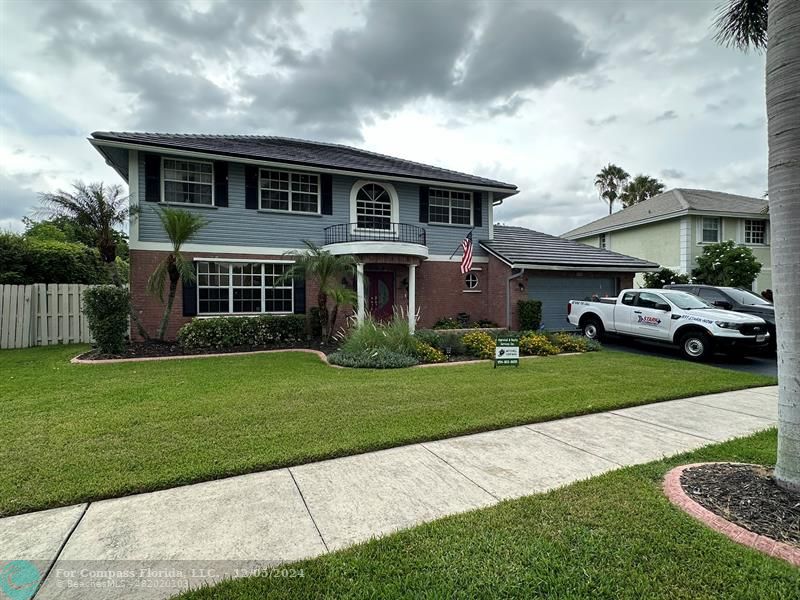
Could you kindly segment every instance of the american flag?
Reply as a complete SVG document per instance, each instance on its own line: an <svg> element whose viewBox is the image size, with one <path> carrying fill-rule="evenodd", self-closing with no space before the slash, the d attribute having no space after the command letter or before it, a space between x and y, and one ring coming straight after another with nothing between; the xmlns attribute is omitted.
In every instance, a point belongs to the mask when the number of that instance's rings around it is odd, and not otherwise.
<svg viewBox="0 0 800 600"><path fill-rule="evenodd" d="M463 250L463 254L461 262L461 273L464 274L468 273L472 269L473 257L473 248L472 231L470 231L461 243Z"/></svg>

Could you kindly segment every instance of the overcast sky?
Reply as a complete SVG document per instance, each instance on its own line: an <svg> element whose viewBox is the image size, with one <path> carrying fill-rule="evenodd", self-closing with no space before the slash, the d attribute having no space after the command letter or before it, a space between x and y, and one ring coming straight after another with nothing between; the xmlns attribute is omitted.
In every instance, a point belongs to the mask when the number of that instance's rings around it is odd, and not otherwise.
<svg viewBox="0 0 800 600"><path fill-rule="evenodd" d="M522 190L497 210L495 220L558 234L607 213L593 186L593 175L608 162L662 179L668 187L699 187L761 197L766 189L766 132L763 84L764 56L718 47L712 39L712 20L720 0L467 2L246 0L242 1L146 1L0 0L0 228L15 228L36 203L36 192L65 187L74 179L122 183L85 139L94 130L268 134L338 142L514 183Z"/></svg>

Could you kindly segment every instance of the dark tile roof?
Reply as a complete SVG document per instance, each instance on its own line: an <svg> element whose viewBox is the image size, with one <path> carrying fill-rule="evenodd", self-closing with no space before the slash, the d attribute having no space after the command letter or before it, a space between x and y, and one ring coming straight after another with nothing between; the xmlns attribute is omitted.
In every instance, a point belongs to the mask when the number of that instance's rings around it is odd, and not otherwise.
<svg viewBox="0 0 800 600"><path fill-rule="evenodd" d="M762 199L708 190L681 188L675 188L652 197L644 201L564 233L562 237L576 239L589 236L601 232L635 226L655 220L681 215L687 212L761 215L767 212L768 201Z"/></svg>
<svg viewBox="0 0 800 600"><path fill-rule="evenodd" d="M502 188L516 194L517 189L515 185L371 152L357 148L336 144L316 142L297 139L268 136L146 133L97 131L92 134L93 139L147 145L160 148L186 150L233 157L259 159L307 167L324 167L369 174L388 175L484 187Z"/></svg>
<svg viewBox="0 0 800 600"><path fill-rule="evenodd" d="M658 264L558 237L519 227L496 225L494 229L494 240L480 240L481 246L513 265L527 265L560 266L577 268L606 267L611 271L618 269L630 270L634 269L649 270L658 268Z"/></svg>

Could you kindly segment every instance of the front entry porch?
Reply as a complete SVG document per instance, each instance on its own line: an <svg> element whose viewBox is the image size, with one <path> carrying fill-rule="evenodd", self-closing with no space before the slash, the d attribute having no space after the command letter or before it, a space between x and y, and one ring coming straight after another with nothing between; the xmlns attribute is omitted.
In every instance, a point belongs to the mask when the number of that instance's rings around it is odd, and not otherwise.
<svg viewBox="0 0 800 600"><path fill-rule="evenodd" d="M384 321L392 318L395 308L402 308L407 314L409 329L413 334L416 324L416 271L420 261L415 258L406 256L368 255L356 255L357 262L356 273L357 308L356 312L357 322L362 323L367 313L376 319Z"/></svg>

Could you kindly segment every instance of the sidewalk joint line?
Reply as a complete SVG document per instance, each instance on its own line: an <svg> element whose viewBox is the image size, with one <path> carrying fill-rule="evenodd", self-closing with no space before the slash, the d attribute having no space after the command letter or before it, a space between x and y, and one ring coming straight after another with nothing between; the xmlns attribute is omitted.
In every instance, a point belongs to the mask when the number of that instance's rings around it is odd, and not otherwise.
<svg viewBox="0 0 800 600"><path fill-rule="evenodd" d="M776 421L768 417L730 408L707 404L700 402L695 401L689 397L686 401L699 406L714 408L734 413L752 417L757 418L774 423L776 423Z"/></svg>
<svg viewBox="0 0 800 600"><path fill-rule="evenodd" d="M45 571L44 575L40 579L30 599L34 600L43 586L61 555L66 545L81 522L92 502L87 502L73 524L70 528L52 560Z"/></svg>
<svg viewBox="0 0 800 600"><path fill-rule="evenodd" d="M669 430L696 437L700 439L708 441L710 443L721 443L721 440L718 440L693 433L674 427L666 425L662 423L658 423L620 413L613 411L607 411L611 414L650 425L654 425Z"/></svg>
<svg viewBox="0 0 800 600"><path fill-rule="evenodd" d="M543 436L547 438L590 455L621 467L627 466L612 459L598 454L565 441L546 433L533 429L534 424L532 425L525 425L524 427L532 432Z"/></svg>
<svg viewBox="0 0 800 600"><path fill-rule="evenodd" d="M287 468L287 469L298 492L309 516L312 522L325 549L326 553L331 552L320 530L303 494L291 468Z"/></svg>
<svg viewBox="0 0 800 600"><path fill-rule="evenodd" d="M454 470L457 473L466 479L471 483L489 495L498 502L502 501L502 499L494 494L462 472L457 468L445 459L440 456L434 452L423 443L418 444L438 459Z"/></svg>

